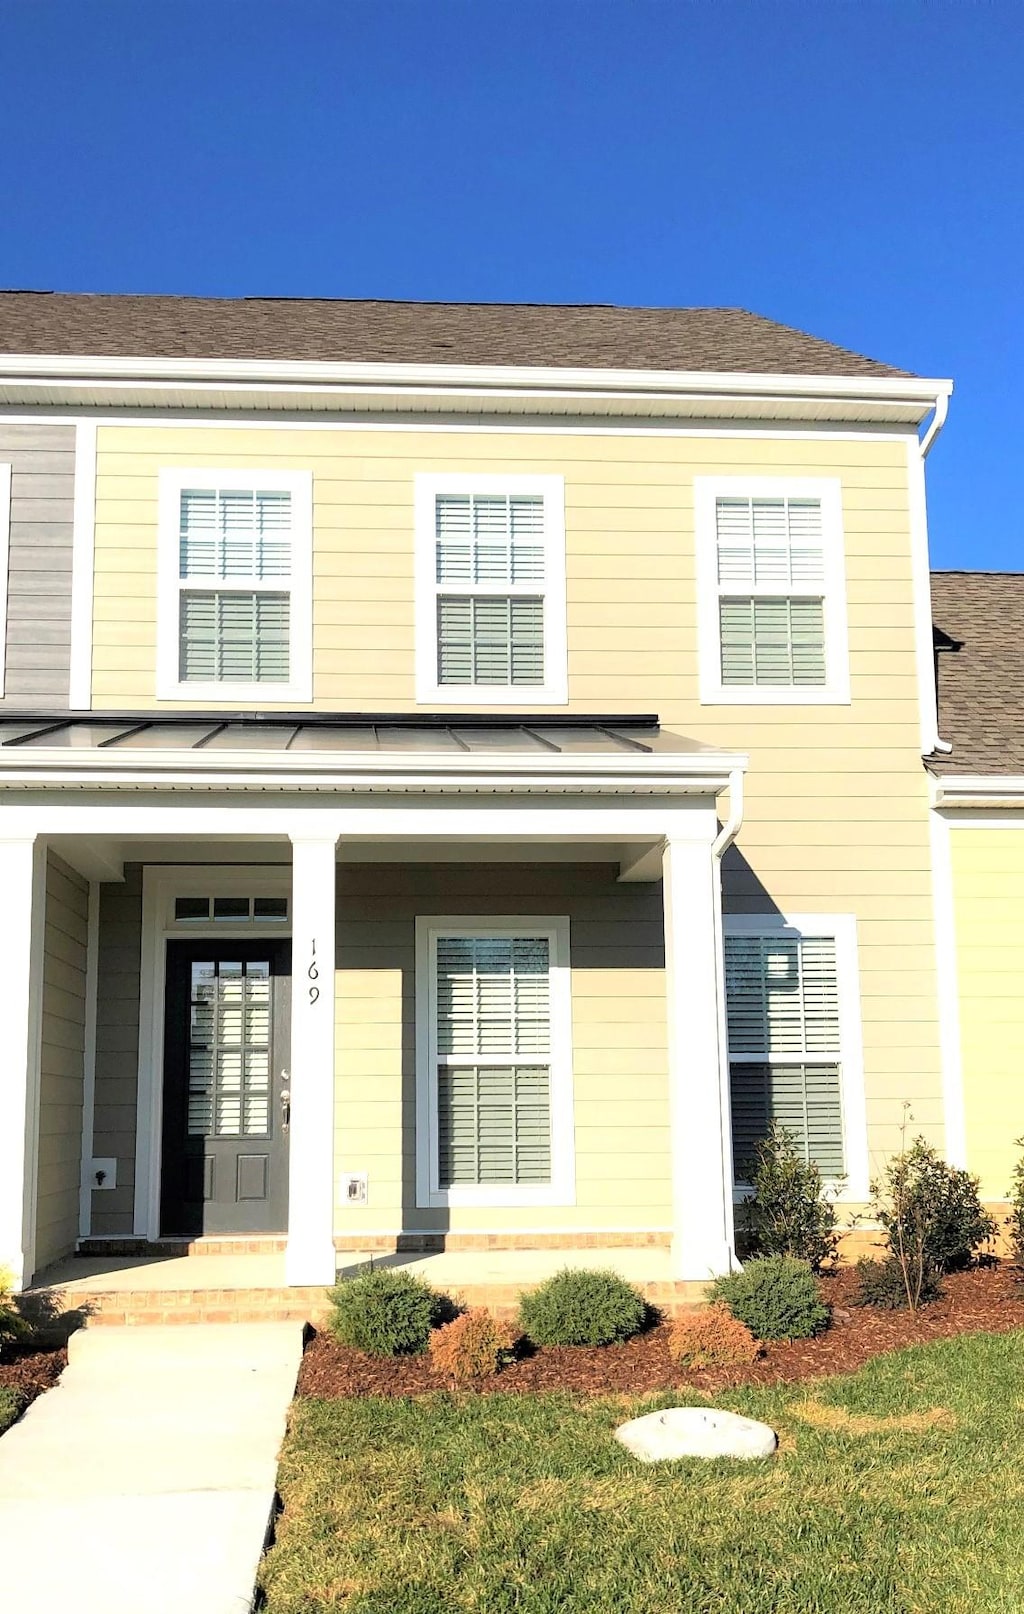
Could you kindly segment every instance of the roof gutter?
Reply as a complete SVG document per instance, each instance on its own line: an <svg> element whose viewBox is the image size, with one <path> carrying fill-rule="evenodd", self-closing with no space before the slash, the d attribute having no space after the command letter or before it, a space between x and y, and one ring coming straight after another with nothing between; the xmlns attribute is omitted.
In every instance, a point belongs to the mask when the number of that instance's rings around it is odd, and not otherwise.
<svg viewBox="0 0 1024 1614"><path fill-rule="evenodd" d="M947 419L950 393L945 391L936 393L934 412L930 423L921 441L920 448L922 459L926 458L939 435Z"/></svg>

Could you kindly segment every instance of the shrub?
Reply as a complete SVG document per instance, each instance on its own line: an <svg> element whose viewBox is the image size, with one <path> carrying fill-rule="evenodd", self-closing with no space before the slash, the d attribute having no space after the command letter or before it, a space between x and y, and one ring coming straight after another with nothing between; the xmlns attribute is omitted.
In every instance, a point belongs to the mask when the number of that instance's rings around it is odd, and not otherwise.
<svg viewBox="0 0 1024 1614"><path fill-rule="evenodd" d="M517 1337L511 1323L495 1319L485 1308L470 1308L450 1322L435 1330L430 1334L429 1345L433 1367L438 1373L458 1381L463 1381L496 1375L511 1357Z"/></svg>
<svg viewBox="0 0 1024 1614"><path fill-rule="evenodd" d="M520 1295L520 1320L523 1331L538 1345L595 1346L624 1341L640 1332L647 1319L646 1302L637 1289L613 1272L565 1269L534 1290Z"/></svg>
<svg viewBox="0 0 1024 1614"><path fill-rule="evenodd" d="M383 1268L340 1283L329 1293L332 1309L329 1326L339 1342L379 1356L391 1356L420 1353L426 1350L432 1328L443 1320L446 1299L421 1280L404 1272Z"/></svg>
<svg viewBox="0 0 1024 1614"><path fill-rule="evenodd" d="M748 1168L753 1193L741 1207L741 1223L749 1249L754 1256L788 1255L806 1261L816 1274L835 1261L838 1242L834 1204L824 1195L820 1172L814 1164L804 1161L790 1132L773 1124L767 1136L756 1144Z"/></svg>
<svg viewBox="0 0 1024 1614"><path fill-rule="evenodd" d="M14 1280L13 1274L8 1268L0 1267L0 1346L26 1338L28 1331L27 1326L14 1305L12 1300Z"/></svg>
<svg viewBox="0 0 1024 1614"><path fill-rule="evenodd" d="M903 1309L911 1304L903 1267L895 1256L889 1255L880 1261L867 1257L856 1262L858 1289L852 1297L852 1303L859 1306L869 1306L887 1310ZM927 1266L923 1271L912 1310L941 1296L942 1290L937 1273Z"/></svg>
<svg viewBox="0 0 1024 1614"><path fill-rule="evenodd" d="M1023 1154L1014 1167L1010 1192L1011 1213L1007 1221L1007 1227L1014 1259L1018 1266L1024 1266L1024 1156ZM1024 1150L1024 1137L1015 1140L1015 1146Z"/></svg>
<svg viewBox="0 0 1024 1614"><path fill-rule="evenodd" d="M969 1267L979 1247L993 1238L997 1225L980 1204L978 1177L948 1164L919 1136L909 1147L889 1161L882 1181L872 1184L872 1211L884 1230L890 1253L902 1264L911 1307L915 1304L914 1295L927 1271L943 1274Z"/></svg>
<svg viewBox="0 0 1024 1614"><path fill-rule="evenodd" d="M702 1308L679 1318L672 1326L668 1343L669 1354L682 1365L698 1369L708 1367L741 1365L754 1361L760 1353L759 1346L749 1328L735 1317L722 1304Z"/></svg>
<svg viewBox="0 0 1024 1614"><path fill-rule="evenodd" d="M829 1314L819 1295L817 1281L808 1263L787 1256L773 1256L749 1261L742 1270L720 1277L712 1286L709 1297L712 1303L721 1303L760 1340L779 1340L811 1337L827 1326Z"/></svg>

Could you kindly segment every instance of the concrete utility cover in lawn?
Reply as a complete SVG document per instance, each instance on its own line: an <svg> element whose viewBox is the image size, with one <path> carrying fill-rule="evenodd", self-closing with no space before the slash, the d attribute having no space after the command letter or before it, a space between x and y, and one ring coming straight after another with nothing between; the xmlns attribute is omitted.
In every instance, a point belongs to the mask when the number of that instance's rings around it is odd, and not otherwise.
<svg viewBox="0 0 1024 1614"><path fill-rule="evenodd" d="M635 1456L646 1463L690 1457L751 1459L771 1456L777 1448L777 1435L768 1425L722 1410L694 1407L677 1407L649 1414L621 1425L616 1431L616 1438Z"/></svg>

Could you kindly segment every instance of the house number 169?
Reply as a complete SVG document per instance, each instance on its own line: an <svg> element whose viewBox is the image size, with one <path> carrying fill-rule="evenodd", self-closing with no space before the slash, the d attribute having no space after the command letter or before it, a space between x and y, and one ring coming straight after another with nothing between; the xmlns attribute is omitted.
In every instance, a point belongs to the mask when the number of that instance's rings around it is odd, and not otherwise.
<svg viewBox="0 0 1024 1614"><path fill-rule="evenodd" d="M311 1005L318 1001L320 994L319 986L315 984L319 979L319 972L316 960L316 943L314 938L311 944L311 961L307 973L308 979L312 983L309 987L309 1001Z"/></svg>

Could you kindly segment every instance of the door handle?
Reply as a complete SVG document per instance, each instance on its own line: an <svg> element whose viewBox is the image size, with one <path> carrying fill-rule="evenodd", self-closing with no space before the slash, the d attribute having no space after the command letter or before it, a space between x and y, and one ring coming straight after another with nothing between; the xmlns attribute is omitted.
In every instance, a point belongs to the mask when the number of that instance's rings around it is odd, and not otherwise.
<svg viewBox="0 0 1024 1614"><path fill-rule="evenodd" d="M282 1086L280 1093L280 1100L283 1130L287 1132L290 1125L290 1087ZM288 1079L288 1071L282 1071L282 1080L287 1083Z"/></svg>

